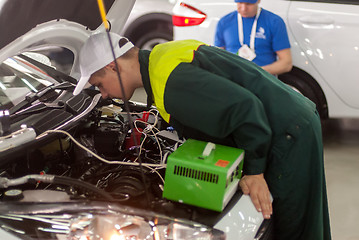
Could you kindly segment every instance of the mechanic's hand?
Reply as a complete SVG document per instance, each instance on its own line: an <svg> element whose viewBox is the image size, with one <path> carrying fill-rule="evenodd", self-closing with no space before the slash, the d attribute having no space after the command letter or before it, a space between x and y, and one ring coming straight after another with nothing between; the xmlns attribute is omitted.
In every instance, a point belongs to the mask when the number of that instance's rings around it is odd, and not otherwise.
<svg viewBox="0 0 359 240"><path fill-rule="evenodd" d="M242 177L239 184L241 188L243 193L246 195L250 195L250 197L252 201L258 212L262 212L263 216L265 219L269 219L271 214L272 214L272 206L270 194L269 189L262 173L258 175L246 175Z"/></svg>

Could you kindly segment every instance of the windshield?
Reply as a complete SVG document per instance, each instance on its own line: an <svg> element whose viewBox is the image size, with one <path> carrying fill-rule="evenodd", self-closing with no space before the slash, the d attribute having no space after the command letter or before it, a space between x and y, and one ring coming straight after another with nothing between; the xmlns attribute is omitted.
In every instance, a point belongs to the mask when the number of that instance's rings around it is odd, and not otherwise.
<svg viewBox="0 0 359 240"><path fill-rule="evenodd" d="M9 109L25 99L26 95L31 92L35 93L47 86L57 83L57 81L40 68L31 63L27 61L23 58L19 56L15 56L4 61L0 66L0 110ZM41 62L48 65L47 58L46 56L39 54L29 53L28 56Z"/></svg>

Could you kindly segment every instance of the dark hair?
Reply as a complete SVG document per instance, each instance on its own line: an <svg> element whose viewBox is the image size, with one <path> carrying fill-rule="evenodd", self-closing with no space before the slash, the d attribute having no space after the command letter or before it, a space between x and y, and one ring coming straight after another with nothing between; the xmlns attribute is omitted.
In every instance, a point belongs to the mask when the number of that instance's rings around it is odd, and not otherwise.
<svg viewBox="0 0 359 240"><path fill-rule="evenodd" d="M96 76L97 77L101 77L105 75L105 72L104 67L98 70L92 74L91 73L91 77Z"/></svg>
<svg viewBox="0 0 359 240"><path fill-rule="evenodd" d="M133 57L137 51L138 50L140 50L135 46L129 50L121 56L120 57L124 59L127 59ZM123 38L120 39L118 43L120 48L124 46L125 44L129 42L129 40L128 39L123 37Z"/></svg>
<svg viewBox="0 0 359 240"><path fill-rule="evenodd" d="M119 41L119 46L120 48L124 46L128 41L126 38L121 38Z"/></svg>

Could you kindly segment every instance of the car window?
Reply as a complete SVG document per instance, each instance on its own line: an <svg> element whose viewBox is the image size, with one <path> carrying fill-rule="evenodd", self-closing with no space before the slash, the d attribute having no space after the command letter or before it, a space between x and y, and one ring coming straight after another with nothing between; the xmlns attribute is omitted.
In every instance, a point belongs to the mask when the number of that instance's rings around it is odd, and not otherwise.
<svg viewBox="0 0 359 240"><path fill-rule="evenodd" d="M66 48L55 46L57 47L52 47L48 48L38 49L37 52L40 53L48 58L52 67L61 72L68 75L70 74L73 65L74 59L74 55L72 51Z"/></svg>
<svg viewBox="0 0 359 240"><path fill-rule="evenodd" d="M342 4L346 4L359 5L359 1L357 0L289 0L292 1L309 2L316 2L331 3Z"/></svg>
<svg viewBox="0 0 359 240"><path fill-rule="evenodd" d="M46 87L51 85L57 83L57 81L47 74L47 73L37 66L27 61L19 56L14 56L4 61L0 66L0 109L2 110L9 109L25 99L25 96L31 92L35 93ZM42 63L47 64L51 64L49 59L44 55L36 53L25 53L23 54Z"/></svg>

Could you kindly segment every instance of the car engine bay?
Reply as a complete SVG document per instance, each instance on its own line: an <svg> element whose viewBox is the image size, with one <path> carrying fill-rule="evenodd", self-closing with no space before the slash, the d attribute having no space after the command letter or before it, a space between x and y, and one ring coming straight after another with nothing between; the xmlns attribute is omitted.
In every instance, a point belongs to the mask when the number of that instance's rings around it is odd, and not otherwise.
<svg viewBox="0 0 359 240"><path fill-rule="evenodd" d="M37 112L29 111L30 107L24 109L31 114L21 113L28 118L19 117L13 114L18 122L12 122L12 127L30 123L27 129L34 128L37 135L36 139L9 150L1 152L0 158L1 170L0 177L9 181L3 184L9 186L1 190L1 201L31 201L35 199L40 202L53 198L52 201L59 202L63 200L84 201L110 201L142 209L150 209L160 213L197 221L201 220L206 223L213 221L212 226L220 213L167 200L162 197L166 162L167 156L177 149L183 142L177 135L173 128L163 121L155 108L148 109L145 104L130 102L130 116L124 110L124 102L117 100L105 100L94 97L90 97L98 101L97 106L88 112L86 116L70 124L66 124L69 120L63 117L63 112L71 112L75 107L70 105L81 106L81 111L94 104L84 94L79 96L72 96L63 104L63 109L49 109ZM42 176L54 176L59 181L48 183ZM68 92L59 94L62 99L66 99ZM50 113L52 121L45 124L43 120L49 118ZM19 196L14 196L14 189L18 190ZM97 91L89 89L89 94L93 94ZM58 195L59 191L67 194ZM59 101L51 99L52 103ZM82 183L89 183L85 187Z"/></svg>

